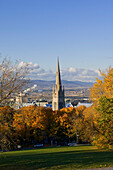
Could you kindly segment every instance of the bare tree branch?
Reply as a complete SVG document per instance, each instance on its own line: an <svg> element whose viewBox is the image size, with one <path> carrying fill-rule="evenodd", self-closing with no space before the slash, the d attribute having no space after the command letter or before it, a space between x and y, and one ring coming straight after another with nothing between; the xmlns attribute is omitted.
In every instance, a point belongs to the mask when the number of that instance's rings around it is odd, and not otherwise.
<svg viewBox="0 0 113 170"><path fill-rule="evenodd" d="M19 66L19 64L17 60L15 63L13 63L8 59L5 57L2 61L0 65L0 103L4 103L6 99L9 99L12 93L18 93L21 89L22 91L22 89L27 82L26 76L27 76L30 70L29 65L27 63L22 66Z"/></svg>

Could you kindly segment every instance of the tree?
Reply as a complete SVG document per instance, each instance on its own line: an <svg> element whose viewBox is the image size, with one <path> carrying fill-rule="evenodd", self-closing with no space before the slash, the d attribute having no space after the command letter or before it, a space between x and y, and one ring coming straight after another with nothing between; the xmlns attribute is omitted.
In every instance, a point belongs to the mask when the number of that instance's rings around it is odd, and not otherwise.
<svg viewBox="0 0 113 170"><path fill-rule="evenodd" d="M102 80L99 80L97 77L97 84L96 82L90 90L90 96L93 102L94 103L98 103L99 99L103 96L105 96L109 98L112 98L113 96L113 68L109 67L109 69L106 69L106 73L102 72L101 71Z"/></svg>
<svg viewBox="0 0 113 170"><path fill-rule="evenodd" d="M102 72L101 73L102 78L101 80L97 79L97 84L96 82L90 90L91 93L90 96L93 102L93 108L97 108L95 113L94 111L93 115L94 120L96 123L96 129L94 129L94 133L95 133L93 140L95 145L102 148L102 147L106 147L108 148L113 146L113 132L112 134L113 128L113 120L112 122L113 114L113 68L109 67L109 69L106 69L106 73Z"/></svg>
<svg viewBox="0 0 113 170"><path fill-rule="evenodd" d="M75 112L76 109L72 107L68 107L70 108L64 108L60 110L59 123L60 121L59 127L59 131L58 129L59 134L58 135L62 136L62 139L66 142L67 139L65 138L69 138L69 140L73 137L72 128L72 117Z"/></svg>
<svg viewBox="0 0 113 170"><path fill-rule="evenodd" d="M113 148L113 98L108 98L105 96L104 96L99 99L99 104L97 108L97 112L98 112L100 116L97 121L98 123L98 130L95 136L93 143L99 147L100 148Z"/></svg>
<svg viewBox="0 0 113 170"><path fill-rule="evenodd" d="M13 118L15 111L14 109L8 106L4 106L6 107L0 107L0 145L2 149L8 150L13 144L14 147L15 143L13 139L14 135L13 124Z"/></svg>
<svg viewBox="0 0 113 170"><path fill-rule="evenodd" d="M7 106L8 105L10 100L9 100L12 96L13 93L17 93L21 91L24 86L27 82L25 78L29 71L29 69L28 64L20 65L19 65L18 61L14 62L11 62L10 59L6 58L3 58L0 64L0 106ZM13 119L13 110L9 107L4 108L1 107L0 110L0 143L1 147L9 148L12 143L14 144L13 137L13 132L12 134L13 129L12 125ZM10 120L9 118L10 116Z"/></svg>
<svg viewBox="0 0 113 170"><path fill-rule="evenodd" d="M41 116L42 118L40 111L40 107L34 106L29 106L27 107L23 107L20 109L18 111L14 116L13 127L15 131L15 135L18 140L17 141L18 144L23 143L30 143L35 139L39 141L41 138L41 127L42 129L41 120Z"/></svg>
<svg viewBox="0 0 113 170"><path fill-rule="evenodd" d="M29 71L29 69L28 64L23 63L25 64L22 66L21 67L17 61L13 63L9 59L5 58L4 58L1 63L0 66L0 104L2 105L6 105L7 102L11 96L12 93L17 93L22 89L26 82L26 79L25 78Z"/></svg>
<svg viewBox="0 0 113 170"><path fill-rule="evenodd" d="M43 108L42 106L41 111L41 117L40 122L42 126L41 129L43 133L42 132L43 138L43 139L48 140L48 142L52 143L51 144L52 146L53 142L53 139L54 141L58 130L58 115L55 113L58 113L51 110L53 109L49 108Z"/></svg>
<svg viewBox="0 0 113 170"><path fill-rule="evenodd" d="M83 128L82 131L81 139L84 141L90 142L90 143L92 142L95 135L98 131L98 122L97 122L100 116L97 112L97 111L94 105L91 106L87 108L83 111L83 115L84 119L82 127Z"/></svg>
<svg viewBox="0 0 113 170"><path fill-rule="evenodd" d="M72 131L74 135L75 133L76 137L76 143L79 143L79 138L82 138L83 140L82 135L83 137L84 125L84 117L83 113L86 108L85 106L80 106L78 107L77 107L72 117Z"/></svg>
<svg viewBox="0 0 113 170"><path fill-rule="evenodd" d="M27 106L29 107L24 107L18 110L18 113L15 113L14 117L13 126L15 130L15 135L18 140L17 142L19 143L19 144L24 142L25 143L31 144L33 140L34 141L41 142L46 139L47 140L52 141L55 136L57 132L57 117L56 113L51 110L53 109L41 107L35 106Z"/></svg>

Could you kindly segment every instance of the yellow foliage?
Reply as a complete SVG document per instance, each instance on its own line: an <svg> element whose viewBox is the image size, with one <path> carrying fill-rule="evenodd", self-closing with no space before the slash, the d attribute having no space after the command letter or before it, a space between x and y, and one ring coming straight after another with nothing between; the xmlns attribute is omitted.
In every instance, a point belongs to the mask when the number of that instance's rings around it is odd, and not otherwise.
<svg viewBox="0 0 113 170"><path fill-rule="evenodd" d="M87 108L83 105L76 108L76 113L77 115L82 117L83 113L83 111Z"/></svg>
<svg viewBox="0 0 113 170"><path fill-rule="evenodd" d="M90 96L93 102L97 101L96 102L98 103L99 98L103 96L106 96L108 98L112 98L113 96L113 68L109 67L109 69L106 69L106 73L101 72L102 80L98 80L100 79L96 78L97 81L90 90Z"/></svg>

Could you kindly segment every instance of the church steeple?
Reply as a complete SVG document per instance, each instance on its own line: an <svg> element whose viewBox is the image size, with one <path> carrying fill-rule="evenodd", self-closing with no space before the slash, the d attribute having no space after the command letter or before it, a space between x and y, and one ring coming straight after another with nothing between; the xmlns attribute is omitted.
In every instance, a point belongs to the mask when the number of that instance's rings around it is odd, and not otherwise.
<svg viewBox="0 0 113 170"><path fill-rule="evenodd" d="M59 110L63 108L64 106L65 108L64 94L64 88L62 89L61 81L60 70L59 63L59 59L57 59L57 66L56 79L55 90L53 87L53 95L52 106L53 112L55 110Z"/></svg>
<svg viewBox="0 0 113 170"><path fill-rule="evenodd" d="M61 81L60 72L59 61L59 57L57 60L57 66L56 79L56 83L58 90L61 88Z"/></svg>

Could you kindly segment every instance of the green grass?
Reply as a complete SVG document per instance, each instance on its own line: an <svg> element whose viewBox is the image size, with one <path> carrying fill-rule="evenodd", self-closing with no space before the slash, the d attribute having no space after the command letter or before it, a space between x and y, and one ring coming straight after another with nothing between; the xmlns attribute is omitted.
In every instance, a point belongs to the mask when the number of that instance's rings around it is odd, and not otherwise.
<svg viewBox="0 0 113 170"><path fill-rule="evenodd" d="M74 147L66 147L46 148L30 150L14 151L0 153L0 169L4 170L10 170L14 169L25 170L39 169L43 170L48 169L61 169L72 170L86 168L90 168L109 167L113 167L113 150L107 150L109 151L102 150L98 150L96 147L92 146L78 146Z"/></svg>

